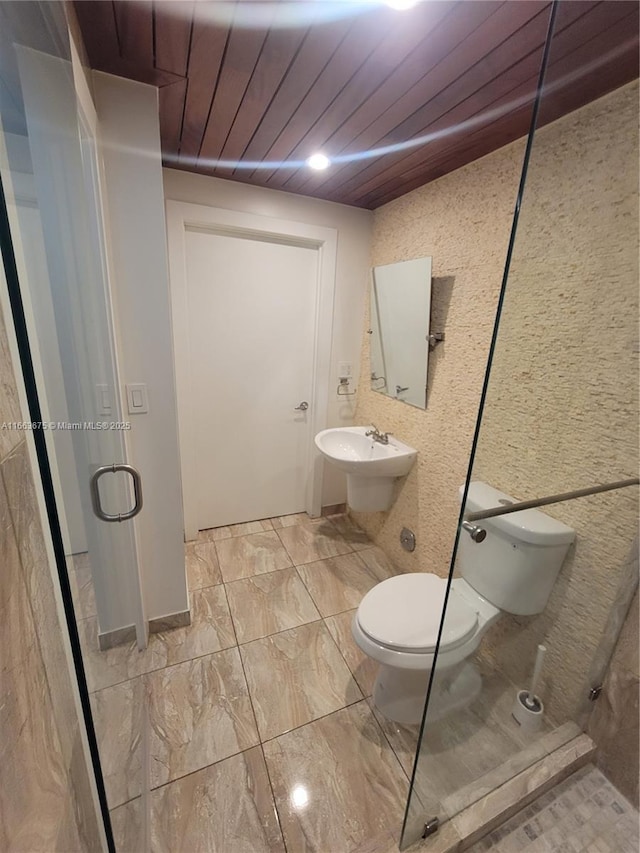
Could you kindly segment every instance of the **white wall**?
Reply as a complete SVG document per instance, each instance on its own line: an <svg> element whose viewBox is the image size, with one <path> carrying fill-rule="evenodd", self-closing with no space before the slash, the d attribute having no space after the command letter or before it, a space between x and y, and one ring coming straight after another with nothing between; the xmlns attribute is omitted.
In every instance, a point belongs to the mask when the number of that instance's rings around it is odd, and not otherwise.
<svg viewBox="0 0 640 853"><path fill-rule="evenodd" d="M163 169L165 198L333 228L338 231L333 333L331 356L331 383L327 416L329 427L352 423L356 397L338 398L335 392L338 382L339 363L346 361L353 365L352 391L358 383L360 341L364 303L369 281L369 261L372 215L369 211L315 199L171 169ZM346 484L343 474L326 464L323 483L323 507L346 501Z"/></svg>
<svg viewBox="0 0 640 853"><path fill-rule="evenodd" d="M123 386L127 383L147 383L150 413L128 416L132 426L129 436L130 462L142 472L144 507L136 522L146 616L149 620L188 609L183 546L183 523L174 372L159 129L157 88L94 71L93 88L100 129L105 179L107 228L110 243L112 288L121 379ZM123 389L123 410L127 412Z"/></svg>

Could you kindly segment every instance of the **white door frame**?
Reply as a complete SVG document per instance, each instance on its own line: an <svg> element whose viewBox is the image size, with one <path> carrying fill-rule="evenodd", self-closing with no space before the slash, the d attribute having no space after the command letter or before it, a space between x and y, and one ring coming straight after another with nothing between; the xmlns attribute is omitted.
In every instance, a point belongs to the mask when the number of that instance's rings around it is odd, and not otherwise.
<svg viewBox="0 0 640 853"><path fill-rule="evenodd" d="M315 302L316 312L314 327L312 387L310 394L310 425L307 452L308 477L305 508L310 517L321 515L323 461L315 449L314 436L327 427L337 244L337 230L298 222L168 199L166 206L173 336L178 414L178 425L182 475L185 540L195 539L198 534L196 508L197 448L195 438L195 423L198 416L196 389L191 388L190 354L188 328L188 296L185 234L188 229L196 229L224 235L273 241L287 245L309 247L317 250L318 257Z"/></svg>

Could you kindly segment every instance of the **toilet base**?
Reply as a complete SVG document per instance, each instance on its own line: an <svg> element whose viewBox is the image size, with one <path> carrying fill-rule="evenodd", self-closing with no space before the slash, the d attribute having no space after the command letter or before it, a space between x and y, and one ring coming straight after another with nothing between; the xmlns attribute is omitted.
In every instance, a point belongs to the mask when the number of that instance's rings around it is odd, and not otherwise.
<svg viewBox="0 0 640 853"><path fill-rule="evenodd" d="M373 688L373 700L376 707L386 718L402 724L417 724L421 722L430 675L430 670L409 670L381 665ZM482 687L482 679L476 667L470 661L465 661L455 666L436 673L430 699L428 720L435 721L469 705L478 697Z"/></svg>

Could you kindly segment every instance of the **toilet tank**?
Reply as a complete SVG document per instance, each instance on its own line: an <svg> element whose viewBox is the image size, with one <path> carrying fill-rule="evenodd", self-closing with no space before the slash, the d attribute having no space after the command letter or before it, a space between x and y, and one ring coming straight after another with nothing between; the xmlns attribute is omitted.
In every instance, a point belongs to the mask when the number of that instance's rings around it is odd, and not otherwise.
<svg viewBox="0 0 640 853"><path fill-rule="evenodd" d="M531 509L473 522L486 530L487 535L483 542L477 543L463 530L460 534L457 556L458 569L469 585L490 602L504 611L518 615L532 615L543 611L569 548L575 537L575 532L569 527L537 510ZM470 482L465 512L480 511L516 501L508 495L482 482Z"/></svg>

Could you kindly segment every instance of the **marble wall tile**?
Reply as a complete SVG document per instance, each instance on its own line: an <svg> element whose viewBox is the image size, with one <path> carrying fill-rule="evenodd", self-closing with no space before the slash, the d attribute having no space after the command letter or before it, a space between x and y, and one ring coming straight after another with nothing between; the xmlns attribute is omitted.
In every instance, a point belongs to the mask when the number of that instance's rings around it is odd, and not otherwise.
<svg viewBox="0 0 640 853"><path fill-rule="evenodd" d="M351 626L356 610L348 610L325 619L325 623L331 634L364 696L367 697L371 695L378 670L378 664L361 650L353 638Z"/></svg>
<svg viewBox="0 0 640 853"><path fill-rule="evenodd" d="M408 785L408 781L365 702L360 702L281 736L264 744L265 756L288 850L321 853L332 851L343 853L375 849L374 843L388 844L390 834L396 833L401 825Z"/></svg>
<svg viewBox="0 0 640 853"><path fill-rule="evenodd" d="M142 774L141 741L143 718L144 688L142 676L98 691L91 695L91 705L98 743L109 808L112 809L140 795L142 791Z"/></svg>
<svg viewBox="0 0 640 853"><path fill-rule="evenodd" d="M189 590L206 587L222 583L222 579L215 545L214 541L196 541L185 544L185 558Z"/></svg>
<svg viewBox="0 0 640 853"><path fill-rule="evenodd" d="M152 848L155 853L175 853L182 850L192 853L286 853L283 842L262 751L256 747L202 769L152 792Z"/></svg>
<svg viewBox="0 0 640 853"><path fill-rule="evenodd" d="M61 818L69 793L68 776L55 722L45 672L26 586L20 570L20 560L4 488L0 482L0 632L2 701L0 705L0 729L3 733L0 750L0 849L10 851L43 851L56 850L56 839L61 827Z"/></svg>
<svg viewBox="0 0 640 853"><path fill-rule="evenodd" d="M359 700L362 696L326 626L320 622L314 622L243 645L240 650L262 741L266 740Z"/></svg>
<svg viewBox="0 0 640 853"><path fill-rule="evenodd" d="M8 503L18 545L23 574L31 606L50 693L58 732L67 765L71 758L78 719L78 713L74 702L71 676L61 632L66 629L61 622L57 607L51 571L45 545L26 442L22 442L2 464L2 478L5 485Z"/></svg>
<svg viewBox="0 0 640 853"><path fill-rule="evenodd" d="M272 530L273 526L270 519L256 521L239 523L237 524L208 529L200 531L198 538L202 541L218 541L224 539L240 536L244 536Z"/></svg>
<svg viewBox="0 0 640 853"><path fill-rule="evenodd" d="M320 524L301 524L280 529L278 534L294 565L299 565L351 552L351 547L340 534L336 527L324 518Z"/></svg>
<svg viewBox="0 0 640 853"><path fill-rule="evenodd" d="M277 533L273 530L245 536L233 537L218 541L216 545L220 567L224 581L228 582L255 575L275 571L293 565Z"/></svg>
<svg viewBox="0 0 640 853"><path fill-rule="evenodd" d="M111 824L117 853L139 853L144 850L142 801L139 797L110 811Z"/></svg>
<svg viewBox="0 0 640 853"><path fill-rule="evenodd" d="M321 614L326 617L347 610L357 608L365 594L381 581L389 577L389 572L377 561L370 559L366 562L368 551L354 553L350 553L335 557L299 565L297 571L304 582Z"/></svg>
<svg viewBox="0 0 640 853"><path fill-rule="evenodd" d="M589 723L588 732L598 746L597 764L605 774L634 805L638 808L638 797L639 737L638 730L640 681L636 675L621 667L611 669L607 676L603 691L598 699Z"/></svg>
<svg viewBox="0 0 640 853"><path fill-rule="evenodd" d="M21 422L22 418L9 348L3 316L0 312L0 422ZM24 434L21 430L0 429L0 462L24 439Z"/></svg>
<svg viewBox="0 0 640 853"><path fill-rule="evenodd" d="M150 726L151 786L156 787L256 745L259 741L238 649L234 648L172 666L149 674L146 678L149 701Z"/></svg>
<svg viewBox="0 0 640 853"><path fill-rule="evenodd" d="M320 615L295 569L289 568L230 583L226 586L226 590L237 637L239 643L243 643L320 619Z"/></svg>

